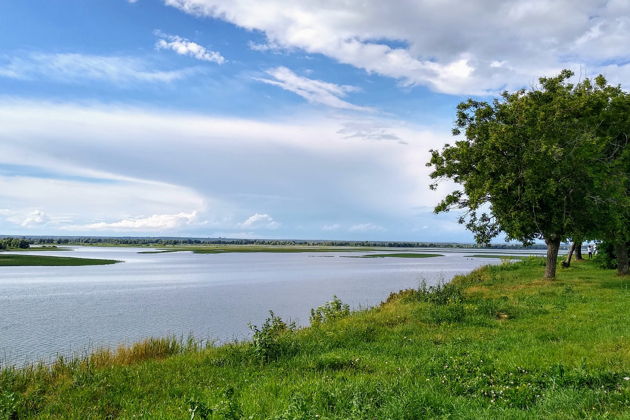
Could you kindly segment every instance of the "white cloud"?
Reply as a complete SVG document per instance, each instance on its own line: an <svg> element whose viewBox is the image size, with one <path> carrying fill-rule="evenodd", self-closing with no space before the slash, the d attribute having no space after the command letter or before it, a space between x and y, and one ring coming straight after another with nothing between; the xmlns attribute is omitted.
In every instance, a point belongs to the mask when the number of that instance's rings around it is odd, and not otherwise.
<svg viewBox="0 0 630 420"><path fill-rule="evenodd" d="M238 227L244 229L277 229L281 225L267 214L262 214L256 213L248 218L243 222L238 224Z"/></svg>
<svg viewBox="0 0 630 420"><path fill-rule="evenodd" d="M348 230L351 232L382 232L386 230L384 227L371 223L364 223L362 224L357 224L350 226Z"/></svg>
<svg viewBox="0 0 630 420"><path fill-rule="evenodd" d="M342 225L338 224L328 224L323 226L322 225L322 230L327 231L336 231L340 229Z"/></svg>
<svg viewBox="0 0 630 420"><path fill-rule="evenodd" d="M104 81L124 85L135 82L160 83L169 83L186 77L197 71L191 68L176 70L154 70L149 68L148 63L135 57L115 56L89 55L73 53L50 54L46 53L33 53L23 56L5 57L5 60L0 59L0 77L28 80L45 78L68 83L90 81Z"/></svg>
<svg viewBox="0 0 630 420"><path fill-rule="evenodd" d="M29 227L46 223L48 220L48 216L44 212L39 210L36 210L29 213L20 224L24 227Z"/></svg>
<svg viewBox="0 0 630 420"><path fill-rule="evenodd" d="M171 50L178 54L192 57L198 60L222 64L226 62L225 58L218 52L210 50L198 44L180 36L164 34L157 31L157 35L161 37L156 44L156 48Z"/></svg>
<svg viewBox="0 0 630 420"><path fill-rule="evenodd" d="M221 19L250 30L262 31L267 37L267 45L256 44L255 48L262 51L266 48L299 49L308 53L321 54L372 73L394 78L407 85L425 85L439 92L458 94L479 94L531 84L540 76L555 73L564 67L578 70L584 65L591 74L603 71L615 82L630 82L630 51L627 46L630 35L630 2L623 0L584 0L577 2L570 0L545 1L537 0L502 1L498 0L463 2L459 0L409 0L393 2L350 0L346 1L278 0L259 1L255 0L165 0L166 4L195 15Z"/></svg>
<svg viewBox="0 0 630 420"><path fill-rule="evenodd" d="M260 78L256 79L262 82L279 87L292 92L304 98L312 103L325 105L334 108L359 111L374 111L371 108L358 106L340 99L348 94L347 93L357 91L356 87L344 85L339 85L322 81L299 76L289 69L285 67L278 67L266 71L273 79Z"/></svg>
<svg viewBox="0 0 630 420"><path fill-rule="evenodd" d="M340 131L348 120L339 115L287 116L287 120L268 122L253 119L174 113L130 107L21 101L0 96L0 138L20 141L0 141L0 168L27 165L38 170L25 170L22 176L0 174L0 203L24 214L38 208L52 219L39 230L42 234L78 232L62 228L145 218L139 216L189 214L197 210L198 220L182 224L172 231L184 234L208 236L210 232L239 232L282 237L317 237L324 225L360 217L376 226L387 226L388 231L368 230L371 226L355 227L353 237L360 238L362 228L370 238L399 239L416 239L411 230L418 223L419 208L429 221L432 217L430 209L444 192L429 191L429 169L423 165L429 158L428 149L438 147L451 139L445 128L444 134L408 124L371 117L366 124L380 124L395 136L408 142L404 147L393 141L351 141ZM0 230L21 233L11 225L0 223ZM346 223L337 232L347 232L352 223ZM354 115L349 121L360 122L361 118ZM31 176L27 173L44 173L52 175Z"/></svg>
<svg viewBox="0 0 630 420"><path fill-rule="evenodd" d="M83 231L120 231L124 232L135 231L140 231L144 232L151 231L166 231L175 229L193 223L197 218L197 210L189 213L166 214L154 215L146 217L129 218L113 222L100 222L83 225L68 226L64 229Z"/></svg>
<svg viewBox="0 0 630 420"><path fill-rule="evenodd" d="M46 224L50 219L47 214L40 210L30 210L18 211L10 209L0 209L0 216L5 216L6 220L16 225L18 225L24 228L30 228Z"/></svg>

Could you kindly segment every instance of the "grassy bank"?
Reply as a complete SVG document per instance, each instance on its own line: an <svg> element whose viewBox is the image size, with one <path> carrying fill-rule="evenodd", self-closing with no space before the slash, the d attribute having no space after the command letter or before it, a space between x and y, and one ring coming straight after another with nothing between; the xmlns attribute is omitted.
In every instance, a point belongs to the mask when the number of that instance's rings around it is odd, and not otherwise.
<svg viewBox="0 0 630 420"><path fill-rule="evenodd" d="M6 254L0 254L0 266L75 266L98 265L103 265L114 264L120 262L116 260L67 257L46 256L36 255Z"/></svg>
<svg viewBox="0 0 630 420"><path fill-rule="evenodd" d="M101 351L87 359L28 369L0 371L0 418L149 418L153 419L254 418L298 419L330 418L483 418L487 419L552 418L630 418L630 281L583 261L559 272L558 281L541 281L543 267L540 258L515 263L483 268L444 287L403 291L393 295L379 307L349 314L338 301L314 310L315 327L296 330L274 316L255 330L254 341L210 348L170 339L152 340L113 352Z"/></svg>
<svg viewBox="0 0 630 420"><path fill-rule="evenodd" d="M52 246L32 246L28 248L23 249L21 248L12 248L1 250L0 251L0 252L9 251L29 252L30 251L70 251L73 249L69 247L61 247L54 245L50 245Z"/></svg>
<svg viewBox="0 0 630 420"><path fill-rule="evenodd" d="M466 255L466 257L475 258L489 258L513 260L525 260L531 257L527 256L519 255L493 254L475 254L473 255Z"/></svg>

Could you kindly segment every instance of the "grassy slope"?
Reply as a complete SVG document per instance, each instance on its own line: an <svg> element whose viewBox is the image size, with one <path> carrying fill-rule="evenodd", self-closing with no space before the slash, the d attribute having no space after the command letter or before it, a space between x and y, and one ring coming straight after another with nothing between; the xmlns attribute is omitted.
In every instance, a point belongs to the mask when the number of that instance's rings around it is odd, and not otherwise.
<svg viewBox="0 0 630 420"><path fill-rule="evenodd" d="M25 249L17 248L10 248L5 251L17 251L21 252L38 251L70 251L73 249L69 247L49 246L32 246L30 247ZM4 253L5 250L0 251Z"/></svg>
<svg viewBox="0 0 630 420"><path fill-rule="evenodd" d="M437 257L444 256L441 254L415 253L390 253L388 254L369 254L360 256L359 258L426 258Z"/></svg>
<svg viewBox="0 0 630 420"><path fill-rule="evenodd" d="M7 254L0 254L0 266L73 266L100 265L113 264L120 261L105 259L90 259L86 258L64 257L33 255Z"/></svg>
<svg viewBox="0 0 630 420"><path fill-rule="evenodd" d="M517 255L495 254L475 254L473 255L466 255L466 257L479 258L492 258L499 259L518 260L522 260L530 258L528 257L530 256Z"/></svg>
<svg viewBox="0 0 630 420"><path fill-rule="evenodd" d="M410 290L393 296L383 305L322 326L285 333L265 347L271 361L259 361L261 347L245 343L193 351L168 340L152 340L115 353L101 352L87 361L55 364L52 369L6 370L0 373L0 413L18 412L19 418L38 415L42 418L103 418L107 416L127 418L190 418L193 409L197 418L237 418L242 415L254 418L457 418L630 418L630 279L617 278L612 271L599 270L588 262L560 271L557 282L541 281L542 262L533 259L518 263L484 268L454 281L460 286L432 296Z"/></svg>

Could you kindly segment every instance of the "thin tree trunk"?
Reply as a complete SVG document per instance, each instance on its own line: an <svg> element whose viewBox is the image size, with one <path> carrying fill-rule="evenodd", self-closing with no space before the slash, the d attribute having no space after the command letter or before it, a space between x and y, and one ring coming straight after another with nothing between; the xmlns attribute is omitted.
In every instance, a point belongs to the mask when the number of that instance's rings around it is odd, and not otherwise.
<svg viewBox="0 0 630 420"><path fill-rule="evenodd" d="M570 248L569 252L565 261L563 264L564 267L570 267L572 257L574 252L576 248L576 242L573 242Z"/></svg>
<svg viewBox="0 0 630 420"><path fill-rule="evenodd" d="M583 260L582 251L582 242L580 241L581 242L577 242L575 248L575 254L576 260Z"/></svg>
<svg viewBox="0 0 630 420"><path fill-rule="evenodd" d="M617 273L620 275L625 275L629 274L629 265L628 248L627 243L623 242L615 243L615 251L617 258Z"/></svg>
<svg viewBox="0 0 630 420"><path fill-rule="evenodd" d="M547 252L545 272L544 278L548 279L555 279L556 272L557 260L559 250L560 242L560 237L556 238L550 239L545 239L547 246Z"/></svg>

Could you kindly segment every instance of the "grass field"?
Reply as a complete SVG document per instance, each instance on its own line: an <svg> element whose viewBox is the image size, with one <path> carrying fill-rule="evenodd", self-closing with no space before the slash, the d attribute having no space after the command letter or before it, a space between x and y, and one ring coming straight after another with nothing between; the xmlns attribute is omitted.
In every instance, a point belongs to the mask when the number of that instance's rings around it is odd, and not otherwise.
<svg viewBox="0 0 630 420"><path fill-rule="evenodd" d="M200 346L193 341L154 339L115 351L101 351L84 360L60 361L51 366L0 370L0 418L59 418L234 419L238 418L309 419L405 419L438 418L471 419L519 419L630 418L630 278L620 278L585 261L559 271L557 281L542 281L543 260L531 258L517 263L486 267L457 278L448 286L433 288L423 286L391 295L387 301L376 308L348 314L343 305L334 301L315 310L319 321L315 327L296 330L275 316L254 329L254 341L215 347Z"/></svg>
<svg viewBox="0 0 630 420"><path fill-rule="evenodd" d="M477 254L473 255L466 255L466 257L475 258L496 258L500 259L519 260L524 260L530 258L529 256L517 255L495 254Z"/></svg>
<svg viewBox="0 0 630 420"><path fill-rule="evenodd" d="M52 245L50 246L32 246L28 248L24 249L18 248L11 248L6 250L7 251L17 251L21 252L38 251L70 251L73 249L69 247L63 247ZM5 251L5 250L0 251L0 252Z"/></svg>
<svg viewBox="0 0 630 420"><path fill-rule="evenodd" d="M86 258L64 257L33 255L7 254L0 254L0 266L74 266L97 265L104 265L116 263L120 261L105 259L90 259Z"/></svg>
<svg viewBox="0 0 630 420"><path fill-rule="evenodd" d="M369 254L360 256L359 258L426 258L437 257L444 256L441 254L417 253L388 253L386 254Z"/></svg>

